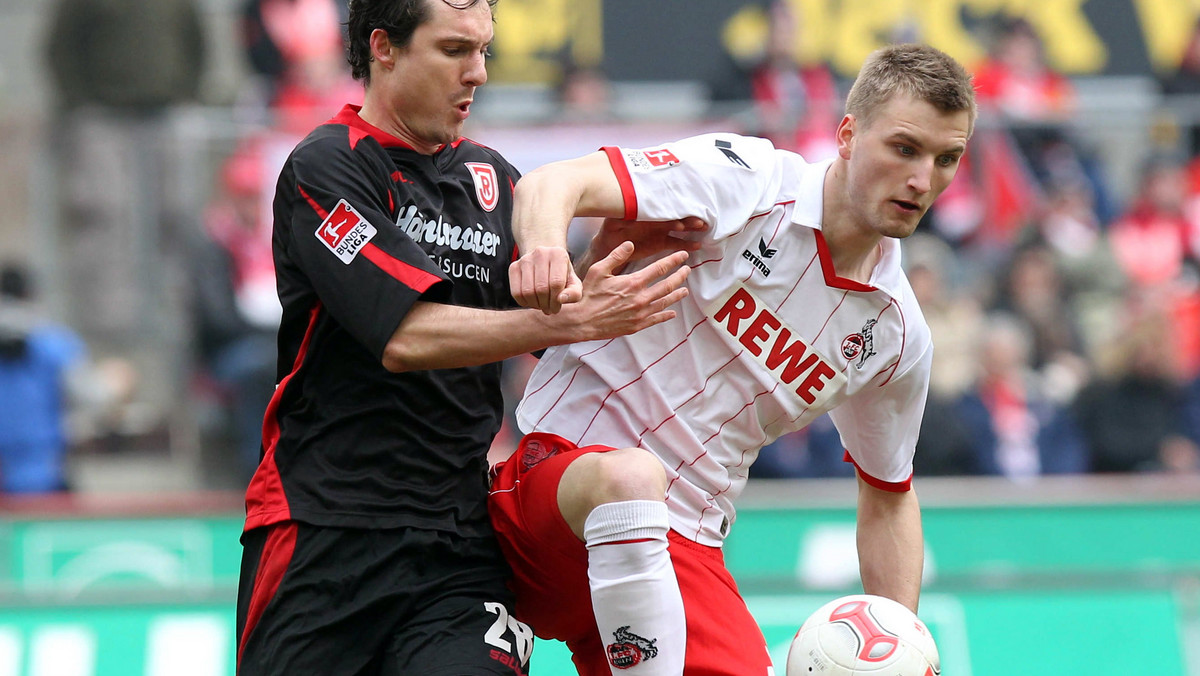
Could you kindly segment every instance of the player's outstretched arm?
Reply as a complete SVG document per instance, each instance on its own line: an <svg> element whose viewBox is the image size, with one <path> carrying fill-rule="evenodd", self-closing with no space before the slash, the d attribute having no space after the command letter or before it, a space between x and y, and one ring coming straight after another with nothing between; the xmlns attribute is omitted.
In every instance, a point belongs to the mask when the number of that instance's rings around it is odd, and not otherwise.
<svg viewBox="0 0 1200 676"><path fill-rule="evenodd" d="M514 297L520 305L555 314L564 303L578 302L582 295L582 283L572 266L566 246L566 233L572 219L577 216L619 217L624 214L624 204L620 186L605 154L598 151L579 158L548 164L527 174L517 183L514 192L513 230L521 257L510 266L510 285Z"/></svg>
<svg viewBox="0 0 1200 676"><path fill-rule="evenodd" d="M664 258L632 274L615 274L633 255L633 244L625 243L591 267L582 283L582 298L557 314L547 314L534 310L500 311L423 302L415 303L384 349L383 366L392 372L461 367L489 363L559 344L610 338L635 332L673 318L676 314L669 307L687 295L688 291L682 285L691 269L683 265L687 254L682 252Z"/></svg>
<svg viewBox="0 0 1200 676"><path fill-rule="evenodd" d="M923 537L919 505L915 491L893 492L874 487L864 481L860 476L858 480L857 528L857 543L862 583L866 593L887 597L898 601L916 612L918 607L923 565Z"/></svg>

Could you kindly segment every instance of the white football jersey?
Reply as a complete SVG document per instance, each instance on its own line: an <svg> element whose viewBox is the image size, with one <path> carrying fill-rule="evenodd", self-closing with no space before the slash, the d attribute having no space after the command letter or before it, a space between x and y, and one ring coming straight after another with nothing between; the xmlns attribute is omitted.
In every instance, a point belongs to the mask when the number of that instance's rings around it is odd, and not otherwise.
<svg viewBox="0 0 1200 676"><path fill-rule="evenodd" d="M689 296L675 306L677 318L626 337L549 348L533 372L516 415L522 431L555 433L579 445L639 446L655 453L666 466L669 484L667 499L673 529L702 544L719 547L735 518L734 502L761 447L829 412L849 456L870 483L891 490L908 490L914 450L926 397L932 353L931 335L901 266L899 241L886 237L869 285L836 276L821 231L822 189L829 162L810 164L794 153L778 150L764 139L712 133L647 150L605 148L622 187L628 219L663 220L695 215L710 223L699 250L690 255Z"/></svg>

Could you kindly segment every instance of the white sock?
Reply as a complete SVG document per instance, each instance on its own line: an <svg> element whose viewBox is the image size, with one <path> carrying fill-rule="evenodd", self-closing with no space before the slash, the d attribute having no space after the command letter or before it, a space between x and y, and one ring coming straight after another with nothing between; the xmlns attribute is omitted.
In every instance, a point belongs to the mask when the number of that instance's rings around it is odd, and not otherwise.
<svg viewBox="0 0 1200 676"><path fill-rule="evenodd" d="M665 502L654 500L636 500L604 504L593 510L585 520L584 533L588 555L591 596L600 636L613 676L682 676L686 644L686 622L680 590L667 548L668 512Z"/></svg>

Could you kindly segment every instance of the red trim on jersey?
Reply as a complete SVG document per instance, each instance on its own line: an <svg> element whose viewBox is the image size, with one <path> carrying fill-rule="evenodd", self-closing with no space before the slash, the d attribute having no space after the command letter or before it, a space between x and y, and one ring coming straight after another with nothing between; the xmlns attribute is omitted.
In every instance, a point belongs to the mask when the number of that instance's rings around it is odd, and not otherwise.
<svg viewBox="0 0 1200 676"><path fill-rule="evenodd" d="M826 285L835 288L853 291L865 292L876 291L876 287L853 280L837 276L833 266L831 254L821 231L813 228L814 234Z"/></svg>
<svg viewBox="0 0 1200 676"><path fill-rule="evenodd" d="M308 326L291 370L279 383L267 407L264 418L263 431L264 456L249 485L246 496L246 508L247 518L244 530L248 531L254 528L290 519L290 509L275 460L275 453L280 437L278 410L283 395L292 378L298 371L306 356L322 307L318 302L311 310Z"/></svg>
<svg viewBox="0 0 1200 676"><path fill-rule="evenodd" d="M910 474L908 478L901 482L889 482L874 477L866 473L853 458L848 451L844 451L843 461L848 462L854 465L859 476L868 484L878 489L890 492L905 492L911 490L912 486L912 475Z"/></svg>
<svg viewBox="0 0 1200 676"><path fill-rule="evenodd" d="M637 197L629 171L619 148L612 146L605 146L601 150L605 152L620 186L624 202L625 212L623 218L627 220L636 220L638 213Z"/></svg>
<svg viewBox="0 0 1200 676"><path fill-rule="evenodd" d="M239 666L244 648L248 639L268 604L275 596L293 556L297 537L297 523L292 522L278 525L269 532L255 572L255 578L245 624L239 642L237 654L237 662Z"/></svg>
<svg viewBox="0 0 1200 676"><path fill-rule="evenodd" d="M369 260L392 277L414 290L422 293L434 284L442 280L437 276L410 265L388 254L373 243L368 242L360 252Z"/></svg>
<svg viewBox="0 0 1200 676"><path fill-rule="evenodd" d="M352 150L363 137L369 136L375 140L383 147L400 147L417 150L404 141L364 121L360 116L361 106L351 104L347 104L331 119L326 123L344 125L350 128L350 143Z"/></svg>
<svg viewBox="0 0 1200 676"><path fill-rule="evenodd" d="M468 142L480 148L494 152L496 152L494 149L479 142L473 139L465 137L461 137L450 145L455 148L464 141ZM511 184L511 178L510 181Z"/></svg>
<svg viewBox="0 0 1200 676"><path fill-rule="evenodd" d="M385 272L408 287L420 293L425 291L434 284L442 280L437 276L410 265L390 255L369 241L360 252L369 260ZM328 218L328 213L298 184L298 191L322 219ZM389 203L393 199L389 191Z"/></svg>
<svg viewBox="0 0 1200 676"><path fill-rule="evenodd" d="M297 189L300 194L310 205L322 220L328 218L329 213L324 209L305 191L301 185L297 184Z"/></svg>

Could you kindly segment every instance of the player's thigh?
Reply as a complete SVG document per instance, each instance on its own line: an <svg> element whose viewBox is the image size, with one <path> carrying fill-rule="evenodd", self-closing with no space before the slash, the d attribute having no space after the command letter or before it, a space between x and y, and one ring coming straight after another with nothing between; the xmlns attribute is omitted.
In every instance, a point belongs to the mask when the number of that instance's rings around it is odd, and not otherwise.
<svg viewBox="0 0 1200 676"><path fill-rule="evenodd" d="M237 611L238 633L238 676L262 676L289 673L335 673L341 676L373 673L375 660L389 636L385 628L396 621L400 608L384 603L371 605L368 595L356 592L358 585L349 573L355 553L346 551L348 543L361 538L349 538L335 529L324 529L287 521L252 531L243 537L244 552Z"/></svg>
<svg viewBox="0 0 1200 676"><path fill-rule="evenodd" d="M392 638L384 658L380 676L510 676L527 673L534 637L532 630L514 617L512 601L500 581L494 593L481 590L443 595L406 622L401 632Z"/></svg>
<svg viewBox="0 0 1200 676"><path fill-rule="evenodd" d="M680 536L672 531L669 537L669 549L681 592L686 617L687 643L685 662L687 674L699 676L767 676L771 663L764 636L741 596L731 575L724 565L719 553Z"/></svg>

